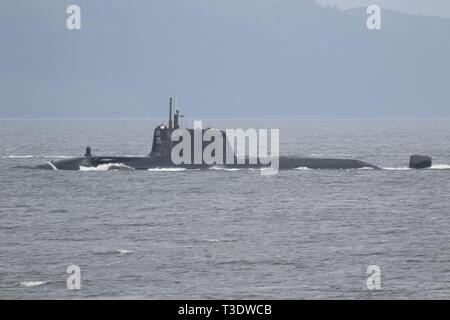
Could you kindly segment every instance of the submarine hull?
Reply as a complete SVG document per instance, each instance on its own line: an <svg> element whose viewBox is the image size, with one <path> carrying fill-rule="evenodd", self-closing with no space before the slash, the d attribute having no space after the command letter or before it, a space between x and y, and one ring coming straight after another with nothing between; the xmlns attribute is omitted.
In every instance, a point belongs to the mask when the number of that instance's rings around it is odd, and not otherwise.
<svg viewBox="0 0 450 320"><path fill-rule="evenodd" d="M189 164L176 165L169 159L162 159L151 157L114 157L101 156L92 158L80 157L65 159L53 161L36 167L42 169L65 170L78 170L82 167L96 167L107 164L120 164L138 170L146 170L156 168L169 168L206 169L215 165L199 164ZM333 169L337 170L369 168L374 169L381 169L378 167L366 162L350 159L305 158L299 157L279 157L279 170L286 170L299 168L320 169ZM268 165L252 164L246 159L245 164L228 164L224 166L227 168L261 168L268 167Z"/></svg>
<svg viewBox="0 0 450 320"><path fill-rule="evenodd" d="M280 157L280 169L294 169L298 168L321 169L339 169L343 170L348 169L361 169L363 168L380 169L379 167L363 161L351 159L342 159L320 158L312 158L290 157Z"/></svg>

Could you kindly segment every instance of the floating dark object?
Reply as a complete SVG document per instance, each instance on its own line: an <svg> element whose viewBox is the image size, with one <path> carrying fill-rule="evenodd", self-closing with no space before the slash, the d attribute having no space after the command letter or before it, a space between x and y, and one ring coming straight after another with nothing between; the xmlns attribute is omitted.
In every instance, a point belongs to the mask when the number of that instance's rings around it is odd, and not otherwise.
<svg viewBox="0 0 450 320"><path fill-rule="evenodd" d="M416 155L412 155L410 158L410 162L409 167L413 169L421 169L430 168L432 165L432 158L428 156Z"/></svg>

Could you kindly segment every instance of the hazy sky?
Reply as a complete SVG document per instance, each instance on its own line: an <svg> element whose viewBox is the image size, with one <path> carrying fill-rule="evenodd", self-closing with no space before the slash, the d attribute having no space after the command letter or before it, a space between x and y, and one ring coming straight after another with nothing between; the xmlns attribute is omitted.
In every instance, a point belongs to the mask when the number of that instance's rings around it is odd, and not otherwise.
<svg viewBox="0 0 450 320"><path fill-rule="evenodd" d="M361 6L367 6L373 4L375 4L385 8L396 10L407 13L415 14L434 15L445 17L450 17L450 0L315 0L321 4L335 4L342 8L349 8Z"/></svg>
<svg viewBox="0 0 450 320"><path fill-rule="evenodd" d="M382 15L382 30L368 30L366 9L355 9L347 11L319 6L312 0L28 0L0 0L0 117L44 118L49 117L129 117L166 117L168 97L177 95L183 114L198 118L278 118L421 117L450 117L448 79L450 72L450 20L402 14L385 10ZM444 13L450 1L374 0L379 3L395 3L414 10L432 8ZM67 30L66 25L66 6L75 3L81 6L82 13L81 30Z"/></svg>

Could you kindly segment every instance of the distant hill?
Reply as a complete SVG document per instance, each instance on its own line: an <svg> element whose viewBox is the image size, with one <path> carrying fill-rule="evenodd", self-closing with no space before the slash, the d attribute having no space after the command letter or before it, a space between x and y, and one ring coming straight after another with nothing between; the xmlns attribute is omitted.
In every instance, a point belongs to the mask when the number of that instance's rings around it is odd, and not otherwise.
<svg viewBox="0 0 450 320"><path fill-rule="evenodd" d="M82 8L82 31L68 31L65 27L65 7L72 2L47 0L36 2L18 0L0 4L0 117L165 117L168 96L177 95L185 113L196 118L345 117L450 117L450 19L407 15L386 10L382 12L382 30L370 31L366 28L367 15L364 8L342 11L338 9L318 7L313 1L283 0L228 0L76 1Z"/></svg>

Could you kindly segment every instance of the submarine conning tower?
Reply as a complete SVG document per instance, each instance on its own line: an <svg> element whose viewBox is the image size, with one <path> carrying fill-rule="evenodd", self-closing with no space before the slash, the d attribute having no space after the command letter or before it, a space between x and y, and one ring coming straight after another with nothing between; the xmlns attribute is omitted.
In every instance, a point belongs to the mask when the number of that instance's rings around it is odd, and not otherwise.
<svg viewBox="0 0 450 320"><path fill-rule="evenodd" d="M157 126L154 130L152 148L149 156L171 162L171 156L172 148L180 141L171 141L172 133L176 130L181 128L181 119L185 116L180 114L178 107L175 108L175 112L173 114L174 99L170 97L169 104L169 116L168 125L164 124ZM194 129L185 129L190 133L191 139L191 163L194 163ZM224 131L220 130L223 138L223 153L224 157L223 161L225 164L226 150L228 141ZM202 141L202 153L208 145L212 142ZM204 132L210 128L202 129L202 137Z"/></svg>
<svg viewBox="0 0 450 320"><path fill-rule="evenodd" d="M152 147L150 154L151 157L163 158L170 159L171 155L171 151L174 143L171 140L171 136L173 131L180 128L180 116L178 108L177 109L174 116L172 121L173 100L174 100L171 96L169 103L169 114L168 127L164 124L157 126L154 130L153 140Z"/></svg>

